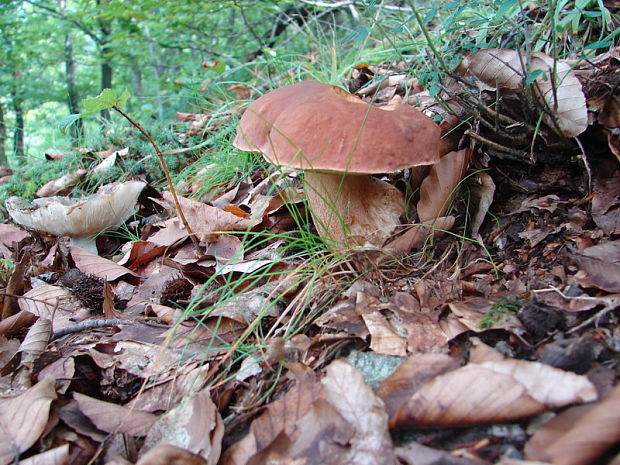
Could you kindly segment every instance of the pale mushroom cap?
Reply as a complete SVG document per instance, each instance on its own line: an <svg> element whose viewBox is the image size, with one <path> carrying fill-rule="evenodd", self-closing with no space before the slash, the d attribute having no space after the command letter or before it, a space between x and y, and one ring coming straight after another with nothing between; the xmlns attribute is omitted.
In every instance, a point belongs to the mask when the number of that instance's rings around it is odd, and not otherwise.
<svg viewBox="0 0 620 465"><path fill-rule="evenodd" d="M307 81L286 86L265 94L250 105L240 120L236 137L233 144L241 150L260 152L270 162L299 169L327 172L343 172L362 174L385 173L409 167L436 163L440 157L440 129L430 118L409 105L374 106L366 103L338 87L311 81Z"/></svg>
<svg viewBox="0 0 620 465"><path fill-rule="evenodd" d="M134 212L137 199L140 193L146 184L140 181L130 181L122 183L114 183L102 186L98 189L97 193L83 199L73 199L66 197L53 197L37 199L30 203L18 197L10 197L5 203L8 213L16 223L29 228L60 236L81 237L91 236L107 229L118 225L129 218Z"/></svg>

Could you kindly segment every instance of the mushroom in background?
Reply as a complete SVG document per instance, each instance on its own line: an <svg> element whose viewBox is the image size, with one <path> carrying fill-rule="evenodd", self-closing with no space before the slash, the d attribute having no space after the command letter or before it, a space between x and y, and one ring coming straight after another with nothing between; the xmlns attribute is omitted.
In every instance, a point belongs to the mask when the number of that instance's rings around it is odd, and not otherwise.
<svg viewBox="0 0 620 465"><path fill-rule="evenodd" d="M118 182L101 186L95 194L82 199L74 199L67 197L52 197L36 199L31 203L19 197L11 197L5 201L5 205L11 218L18 224L25 227L58 236L68 236L72 245L81 247L97 254L95 239L96 235L106 230L117 226L129 218L135 211L135 205L139 195L147 183L139 181L129 181L122 183Z"/></svg>
<svg viewBox="0 0 620 465"><path fill-rule="evenodd" d="M250 105L241 118L233 145L242 150L259 152L271 163L304 170L305 190L316 226L322 237L334 240L339 247L369 244L380 247L398 225L405 210L405 197L396 187L370 175L391 172L410 167L435 164L440 158L440 129L432 120L411 106L405 105L373 106L337 87L312 81L307 81L286 86L265 94Z"/></svg>

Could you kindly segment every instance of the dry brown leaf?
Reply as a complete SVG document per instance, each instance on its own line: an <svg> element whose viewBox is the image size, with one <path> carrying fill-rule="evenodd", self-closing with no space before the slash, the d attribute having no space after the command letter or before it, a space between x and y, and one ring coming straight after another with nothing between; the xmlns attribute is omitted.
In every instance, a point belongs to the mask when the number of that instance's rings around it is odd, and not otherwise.
<svg viewBox="0 0 620 465"><path fill-rule="evenodd" d="M454 455L448 452L433 449L414 442L412 442L395 449L400 462L406 465L488 465L488 462L470 458L465 458Z"/></svg>
<svg viewBox="0 0 620 465"><path fill-rule="evenodd" d="M585 96L580 82L572 70L570 65L562 60L555 60L551 57L541 52L533 52L529 54L515 50L490 48L481 50L464 58L458 69L463 74L469 72L489 86L515 90L520 89L527 75L533 72L542 72L533 82L534 89L542 103L546 105L547 110L555 117L551 118L546 114L542 115L545 121L553 130L558 125L561 134L567 137L574 137L584 132L588 125L588 117Z"/></svg>
<svg viewBox="0 0 620 465"><path fill-rule="evenodd" d="M372 311L361 314L371 336L370 349L376 353L397 356L405 356L407 352L407 339L397 334L392 327L386 317L382 315L380 311Z"/></svg>
<svg viewBox="0 0 620 465"><path fill-rule="evenodd" d="M310 412L314 403L324 395L324 387L313 377L308 377L297 383L284 397L269 404L263 414L252 422L249 434L229 448L225 453L221 461L222 465L244 465L270 447L278 437L292 435L296 429L296 423Z"/></svg>
<svg viewBox="0 0 620 465"><path fill-rule="evenodd" d="M3 336L0 335L0 372L9 363L18 352L20 345L19 339L7 339Z"/></svg>
<svg viewBox="0 0 620 465"><path fill-rule="evenodd" d="M8 247L12 247L14 242L19 242L30 235L27 232L16 227L10 224L0 224L0 242Z"/></svg>
<svg viewBox="0 0 620 465"><path fill-rule="evenodd" d="M45 284L35 287L23 295L19 302L20 310L29 312L41 318L52 320L52 325L54 330L59 330L73 323L69 320L74 316L74 312L77 307L75 304L73 294L66 289L56 286Z"/></svg>
<svg viewBox="0 0 620 465"><path fill-rule="evenodd" d="M395 239L389 242L385 245L385 249L398 256L407 253L411 250L423 246L429 238L437 236L443 232L451 229L455 221L453 216L437 218L428 225L413 225L402 234Z"/></svg>
<svg viewBox="0 0 620 465"><path fill-rule="evenodd" d="M388 414L391 418L396 412L411 396L411 394L419 390L422 385L440 375L458 368L459 363L447 355L441 354L425 354L412 356L399 365L395 372L383 381L378 389L377 394L382 398L385 403Z"/></svg>
<svg viewBox="0 0 620 465"><path fill-rule="evenodd" d="M349 442L350 448L343 464L369 465L374 464L393 464L397 463L388 429L388 417L382 400L377 397L366 383L363 376L359 371L343 360L336 360L329 365L326 370L326 375L321 382L325 389L327 400L353 428L353 436ZM326 434L324 431L318 433Z"/></svg>
<svg viewBox="0 0 620 465"><path fill-rule="evenodd" d="M19 461L19 465L72 465L72 458L69 448L69 443L60 446L32 456L26 459Z"/></svg>
<svg viewBox="0 0 620 465"><path fill-rule="evenodd" d="M21 311L13 315L0 321L0 336L10 337L16 334L24 328L35 322L37 317L33 313L26 311Z"/></svg>
<svg viewBox="0 0 620 465"><path fill-rule="evenodd" d="M40 188L36 193L37 197L49 197L59 195L65 195L84 178L87 173L87 171L83 169L79 169L72 173L68 173L57 179L50 181Z"/></svg>
<svg viewBox="0 0 620 465"><path fill-rule="evenodd" d="M587 465L593 463L605 452L620 442L620 386L616 386L612 393L599 403L592 405L574 407L558 415L541 427L530 440L526 446L527 458L546 461L559 465Z"/></svg>
<svg viewBox="0 0 620 465"><path fill-rule="evenodd" d="M493 307L496 302L482 297L473 297L457 302L450 302L448 305L453 315L457 317L460 322L471 331L480 332L486 329L504 329L519 333L525 332L521 323L513 314L507 314L497 318L492 325L484 329L479 326L482 319L488 312L492 311Z"/></svg>
<svg viewBox="0 0 620 465"><path fill-rule="evenodd" d="M422 426L450 426L476 424L497 421L508 421L533 415L547 410L581 402L591 402L597 398L596 390L586 377L567 372L539 363L510 359L497 362L471 363L466 366L439 376L423 385L402 405L391 419L390 423L391 427Z"/></svg>
<svg viewBox="0 0 620 465"><path fill-rule="evenodd" d="M182 197L178 197L179 202L190 227L199 240L205 242L211 242L217 238L218 234L231 231L241 231L246 230L258 223L257 222L246 218L242 218L218 208L193 200ZM163 192L163 197L167 202L172 203L172 198L169 192Z"/></svg>
<svg viewBox="0 0 620 465"><path fill-rule="evenodd" d="M437 218L443 217L450 207L455 194L466 170L468 165L471 151L467 148L456 152L451 152L443 156L438 163L431 166L429 173L420 186L420 199L417 205L418 216L421 223L431 223Z"/></svg>
<svg viewBox="0 0 620 465"><path fill-rule="evenodd" d="M72 465L72 459L69 448L69 443L60 446L35 455L23 460L19 461L19 465Z"/></svg>
<svg viewBox="0 0 620 465"><path fill-rule="evenodd" d="M183 400L181 404L158 418L151 427L145 439L144 447L148 450L158 444L168 444L179 447L204 458L210 464L217 464L221 451L221 443L224 433L224 425L221 417L207 390L203 390L192 398Z"/></svg>
<svg viewBox="0 0 620 465"><path fill-rule="evenodd" d="M78 269L84 273L98 277L108 281L113 281L118 278L125 275L137 276L134 272L110 260L101 257L77 246L71 246L70 251L71 255Z"/></svg>
<svg viewBox="0 0 620 465"><path fill-rule="evenodd" d="M8 399L0 399L0 465L6 465L14 462L20 454L28 449L37 441L47 425L51 402L57 397L54 387L55 381L47 377L17 397Z"/></svg>
<svg viewBox="0 0 620 465"><path fill-rule="evenodd" d="M580 268L580 273L576 276L582 285L588 287L592 286L613 293L620 293L620 264L610 263L594 258L581 255L576 255L575 259Z"/></svg>
<svg viewBox="0 0 620 465"><path fill-rule="evenodd" d="M93 422L97 428L108 433L126 433L132 435L144 435L152 424L157 418L155 415L103 401L75 392L72 395L77 402L81 411Z"/></svg>
<svg viewBox="0 0 620 465"><path fill-rule="evenodd" d="M19 349L22 354L22 362L23 364L34 362L44 351L51 337L52 329L51 320L46 318L39 318L30 328L23 341Z"/></svg>
<svg viewBox="0 0 620 465"><path fill-rule="evenodd" d="M178 366L175 370L171 370L169 376L165 377L159 377L156 383L150 384L142 391L140 395L130 401L127 405L138 410L150 412L161 411L167 411L173 406L181 402L185 398L191 395L197 388L206 384L209 376L209 365L202 362L195 362L182 366Z"/></svg>
<svg viewBox="0 0 620 465"><path fill-rule="evenodd" d="M135 465L214 465L216 462L209 462L200 456L178 447L167 444L161 444L151 449L142 456Z"/></svg>
<svg viewBox="0 0 620 465"><path fill-rule="evenodd" d="M477 174L476 179L478 181L478 185L472 191L472 195L477 203L471 225L471 236L481 242L482 239L479 233L479 230L487 214L492 203L496 187L494 181L488 173L483 172Z"/></svg>
<svg viewBox="0 0 620 465"><path fill-rule="evenodd" d="M171 247L178 244L183 241L188 237L178 218L171 218L162 223L158 223L157 226L164 226L159 230L148 238L148 242L149 242L158 246Z"/></svg>
<svg viewBox="0 0 620 465"><path fill-rule="evenodd" d="M116 264L124 266L132 270L135 270L159 256L163 254L167 250L166 246L157 245L148 241L131 241L123 246L124 256Z"/></svg>

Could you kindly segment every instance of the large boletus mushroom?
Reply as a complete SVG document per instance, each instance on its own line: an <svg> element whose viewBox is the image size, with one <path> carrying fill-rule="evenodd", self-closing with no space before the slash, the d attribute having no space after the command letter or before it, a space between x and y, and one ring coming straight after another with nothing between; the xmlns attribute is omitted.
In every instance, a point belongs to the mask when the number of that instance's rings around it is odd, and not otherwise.
<svg viewBox="0 0 620 465"><path fill-rule="evenodd" d="M372 244L380 247L399 223L405 209L404 196L396 187L370 175L390 172L414 166L434 164L440 159L440 128L429 118L409 105L393 105L377 106L366 103L338 87L311 81L306 81L277 89L262 96L251 104L241 118L233 145L242 150L259 152L271 163L304 170L305 189L315 223L320 234L342 246Z"/></svg>

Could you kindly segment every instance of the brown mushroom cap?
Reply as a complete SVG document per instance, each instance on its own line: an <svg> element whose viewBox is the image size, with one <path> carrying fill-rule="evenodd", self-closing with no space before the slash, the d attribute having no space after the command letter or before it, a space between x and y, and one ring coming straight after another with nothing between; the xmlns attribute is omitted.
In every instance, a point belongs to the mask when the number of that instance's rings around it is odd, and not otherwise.
<svg viewBox="0 0 620 465"><path fill-rule="evenodd" d="M242 150L260 152L270 162L299 169L336 173L364 174L385 173L413 166L434 164L440 159L439 146L440 129L431 119L411 106L405 105L374 106L366 103L338 87L311 81L306 81L279 88L264 95L251 104L241 118L233 145Z"/></svg>

